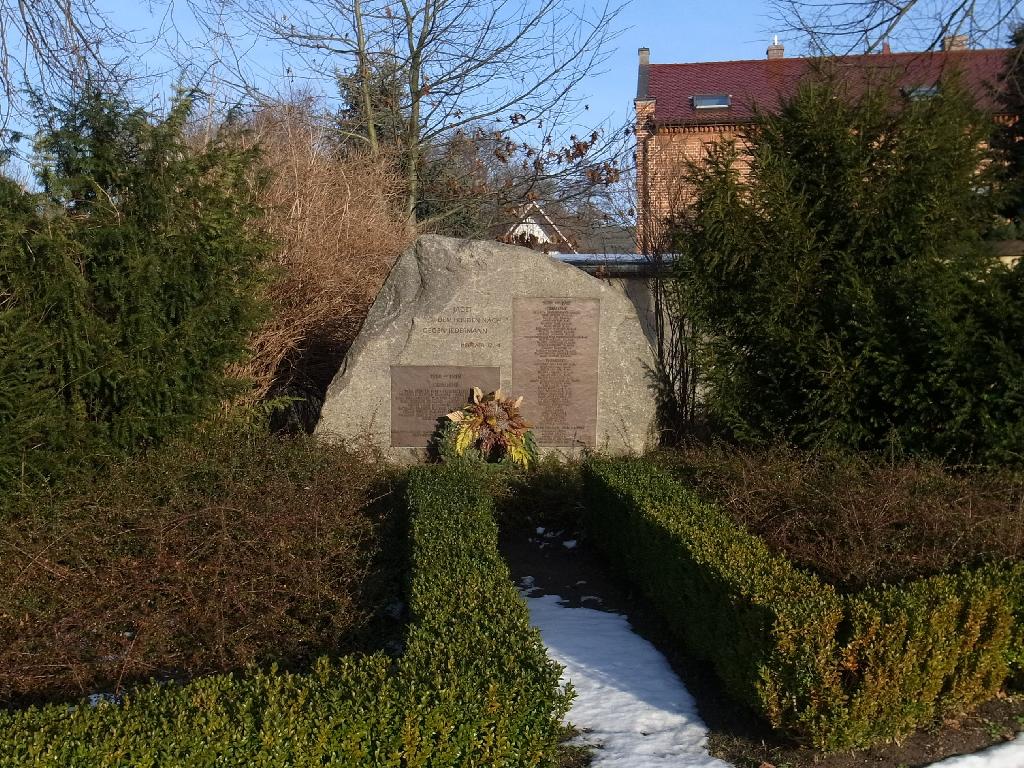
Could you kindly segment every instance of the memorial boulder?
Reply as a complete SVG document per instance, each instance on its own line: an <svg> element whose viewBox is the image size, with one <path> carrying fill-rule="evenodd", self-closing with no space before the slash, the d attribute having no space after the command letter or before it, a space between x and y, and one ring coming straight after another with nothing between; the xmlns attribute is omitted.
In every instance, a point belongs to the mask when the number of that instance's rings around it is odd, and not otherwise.
<svg viewBox="0 0 1024 768"><path fill-rule="evenodd" d="M572 452L587 448L612 453L641 451L655 443L655 401L648 374L655 364L650 340L637 309L619 284L594 278L575 267L529 249L490 242L423 236L398 259L328 390L316 433L327 439L370 440L394 459L422 458L440 418L465 404L474 386L488 392L500 387L514 397L523 396L522 413L532 426L539 448Z"/></svg>

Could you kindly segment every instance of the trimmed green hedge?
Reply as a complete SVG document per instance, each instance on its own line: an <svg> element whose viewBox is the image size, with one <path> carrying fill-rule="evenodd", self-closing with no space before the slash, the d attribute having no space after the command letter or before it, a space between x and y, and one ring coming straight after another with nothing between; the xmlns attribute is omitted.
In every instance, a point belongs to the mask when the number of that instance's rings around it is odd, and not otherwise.
<svg viewBox="0 0 1024 768"><path fill-rule="evenodd" d="M416 752L430 755L426 761L407 760L400 765L461 766L538 766L551 764L562 732L561 719L568 709L572 694L559 688L561 668L547 657L538 631L530 626L528 610L513 583L498 549L498 530L485 472L457 466L415 468L410 474L408 496L412 516L411 541L412 578L409 600L413 623L400 676L411 690L406 717L416 712L415 729Z"/></svg>
<svg viewBox="0 0 1024 768"><path fill-rule="evenodd" d="M479 476L443 467L412 470L408 482L411 552L409 603L412 619L403 656L395 661L382 654L320 661L309 674L267 671L202 678L185 685L156 684L131 692L122 703L72 707L57 705L0 713L0 766L252 766L372 766L377 767L550 766L571 694L559 687L559 667L549 660L499 554L491 501Z"/></svg>
<svg viewBox="0 0 1024 768"><path fill-rule="evenodd" d="M900 737L942 715L963 710L996 694L1024 654L1016 613L1021 614L1022 566L986 566L976 570L921 579L904 585L840 595L832 587L770 552L762 540L735 525L722 510L704 503L668 475L642 460L592 459L585 468L586 529L615 564L643 591L691 653L710 661L728 691L783 732L825 750L862 746Z"/></svg>

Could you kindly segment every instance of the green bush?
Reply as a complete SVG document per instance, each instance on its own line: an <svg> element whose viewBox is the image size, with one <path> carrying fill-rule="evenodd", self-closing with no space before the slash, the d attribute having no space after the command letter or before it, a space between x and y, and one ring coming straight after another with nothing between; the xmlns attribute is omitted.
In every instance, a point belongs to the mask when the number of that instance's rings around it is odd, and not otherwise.
<svg viewBox="0 0 1024 768"><path fill-rule="evenodd" d="M4 181L0 216L0 348L14 356L14 369L27 375L17 397L0 399L0 423L13 427L17 439L0 445L0 488L18 479L50 474L67 448L106 452L159 442L211 411L233 391L224 366L245 356L247 336L259 318L260 263L267 247L254 225L253 189L260 183L252 155L215 143L200 148L188 144L189 99L179 100L164 118L156 118L116 97L87 88L78 100L40 116L44 123L34 160L42 193L31 193ZM27 322L34 329L31 339L23 331Z"/></svg>
<svg viewBox="0 0 1024 768"><path fill-rule="evenodd" d="M1010 659L1019 649L1015 641L1017 626L1009 596L1015 571L992 566L975 570L934 576L895 586L868 589L845 597L846 634L839 637L839 666L844 675L843 700L831 713L831 738L835 746L862 745L900 737L946 716L955 716L998 694L1010 672Z"/></svg>
<svg viewBox="0 0 1024 768"><path fill-rule="evenodd" d="M559 668L547 659L537 631L529 626L527 611L497 551L497 532L482 478L451 468L413 470L407 492L410 515L410 552L409 607L412 619L404 654L395 661L381 654L319 661L309 675L260 670L244 676L224 675L201 679L187 685L155 684L130 693L122 702L72 707L54 705L0 713L0 766L256 766L363 766L405 768L469 766L550 766L570 696L559 687Z"/></svg>
<svg viewBox="0 0 1024 768"><path fill-rule="evenodd" d="M530 626L528 611L497 548L498 532L486 474L442 466L416 469L411 472L408 495L412 517L410 534L412 578L409 600L412 621L405 659L413 659L405 671L411 677L421 719L418 731L429 736L419 748L432 755L429 765L533 766L548 765L561 735L561 718L568 709L571 696L559 688L560 668L548 659L537 631ZM444 683L438 688L439 673Z"/></svg>
<svg viewBox="0 0 1024 768"><path fill-rule="evenodd" d="M1008 270L983 240L999 202L986 145L993 121L976 110L959 77L947 71L933 97L909 99L892 82L852 82L832 73L808 79L778 113L761 115L742 147L722 143L687 174L696 199L680 218L672 246L677 250L677 314L693 323L707 408L717 427L729 437L750 445L782 439L807 448L827 444L849 449L928 455L958 463L1024 463L1024 305L1020 301L1024 267Z"/></svg>
<svg viewBox="0 0 1024 768"><path fill-rule="evenodd" d="M760 540L738 529L717 509L700 503L694 495L641 460L615 461L591 460L586 466L584 528L625 574L634 580L691 652L710 661L729 692L767 718L774 726L796 731L812 731L816 726L818 700L836 698L840 683L838 671L827 681L819 673L834 654L835 635L842 618L842 604L835 592L771 554Z"/></svg>
<svg viewBox="0 0 1024 768"><path fill-rule="evenodd" d="M1015 612L1020 613L1020 567L992 566L843 595L769 551L761 539L736 526L722 510L704 503L662 471L641 460L594 460L586 465L586 531L663 616L690 653L711 662L727 691L783 732L825 750L862 746L897 738L945 714L957 712L995 695L1022 654Z"/></svg>
<svg viewBox="0 0 1024 768"><path fill-rule="evenodd" d="M46 224L39 215L36 198L9 180L0 178L0 434L5 435L0 450L0 491L20 481L32 480L71 460L70 449L82 440L86 424L77 424L60 399L59 346L46 326L39 322L39 314L16 290L16 283L31 260L54 246L46 236ZM36 280L53 279L50 275L35 275Z"/></svg>

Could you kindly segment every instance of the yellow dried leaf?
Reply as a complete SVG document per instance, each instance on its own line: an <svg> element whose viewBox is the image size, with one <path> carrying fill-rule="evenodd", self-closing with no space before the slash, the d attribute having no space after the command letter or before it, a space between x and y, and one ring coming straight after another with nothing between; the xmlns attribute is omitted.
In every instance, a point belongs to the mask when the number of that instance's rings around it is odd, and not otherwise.
<svg viewBox="0 0 1024 768"><path fill-rule="evenodd" d="M510 444L507 448L509 458L516 464L520 463L520 453L518 447L514 444Z"/></svg>
<svg viewBox="0 0 1024 768"><path fill-rule="evenodd" d="M468 448L472 445L476 437L475 431L468 424L464 424L460 429L458 433L455 445L455 450L458 455L463 455Z"/></svg>
<svg viewBox="0 0 1024 768"><path fill-rule="evenodd" d="M465 419L465 415L462 410L458 410L447 414L447 418L453 422L460 423Z"/></svg>
<svg viewBox="0 0 1024 768"><path fill-rule="evenodd" d="M521 465L525 468L529 468L529 454L521 445L514 443L508 447L509 455L513 463Z"/></svg>

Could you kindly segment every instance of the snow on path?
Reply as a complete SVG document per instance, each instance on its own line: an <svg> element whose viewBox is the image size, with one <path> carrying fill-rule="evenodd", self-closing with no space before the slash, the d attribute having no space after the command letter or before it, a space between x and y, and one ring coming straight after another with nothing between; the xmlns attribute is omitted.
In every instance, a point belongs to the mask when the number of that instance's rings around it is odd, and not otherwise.
<svg viewBox="0 0 1024 768"><path fill-rule="evenodd" d="M567 608L556 594L530 598L534 579L526 576L521 582L533 625L540 631L550 657L564 667L563 680L571 681L577 693L567 719L583 732L574 742L596 746L592 768L732 768L729 764L707 753L707 728L698 713L695 701L662 655L651 643L633 632L626 616L587 608ZM1024 768L1024 733L1014 740L973 754L947 758L927 768Z"/></svg>
<svg viewBox="0 0 1024 768"><path fill-rule="evenodd" d="M989 748L973 754L952 757L933 764L928 768L1021 768L1024 764L1024 734L1020 734L1012 741Z"/></svg>
<svg viewBox="0 0 1024 768"><path fill-rule="evenodd" d="M550 657L565 668L562 679L571 681L577 694L567 718L580 730L587 729L575 742L603 747L594 751L593 768L731 768L729 764L712 757L707 752L707 728L698 714L694 700L661 653L649 642L633 632L626 616L584 608L565 608L557 595L527 598L532 624L539 628Z"/></svg>

